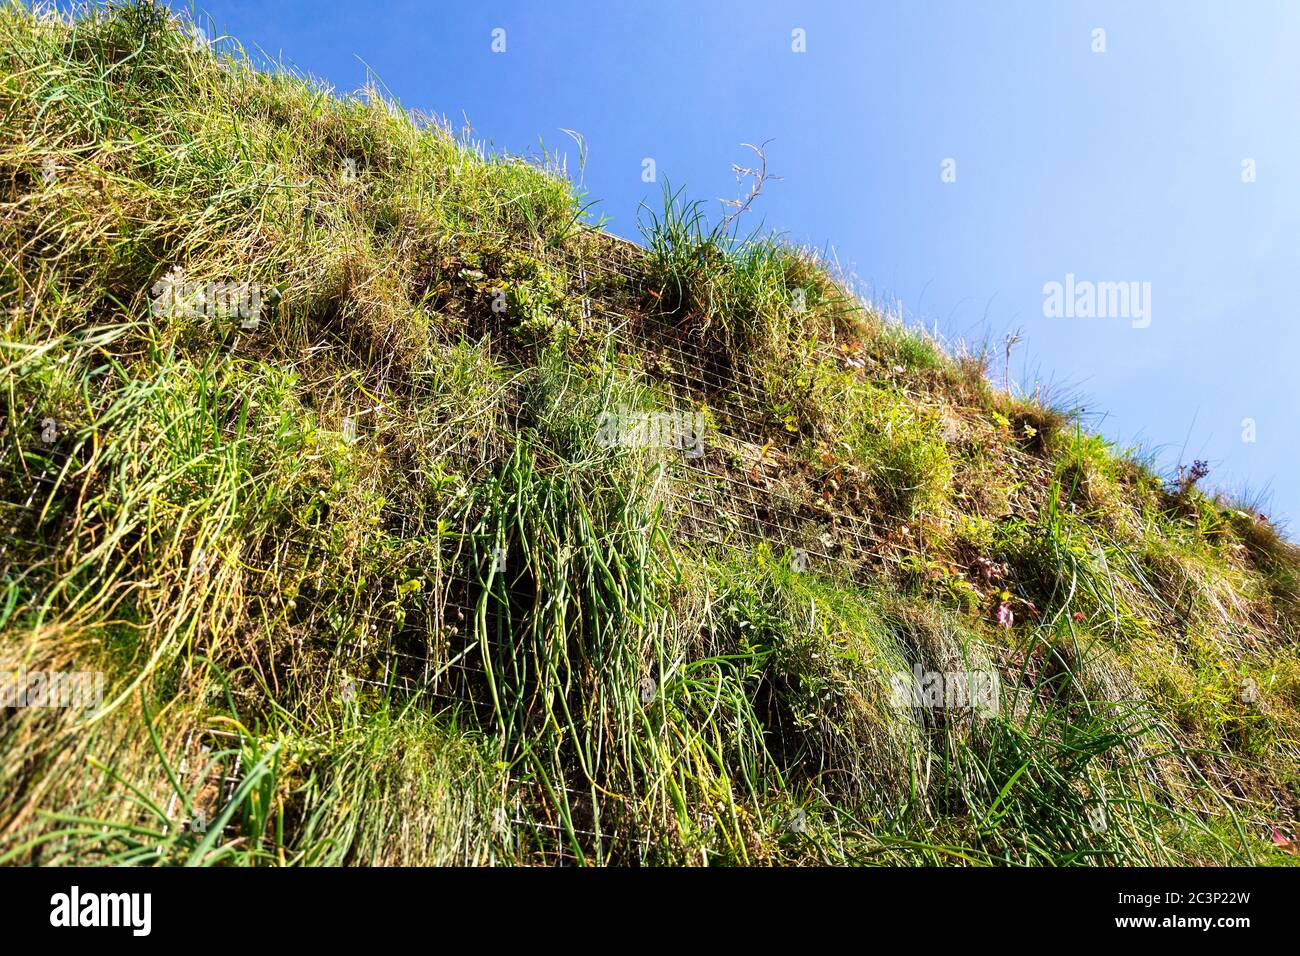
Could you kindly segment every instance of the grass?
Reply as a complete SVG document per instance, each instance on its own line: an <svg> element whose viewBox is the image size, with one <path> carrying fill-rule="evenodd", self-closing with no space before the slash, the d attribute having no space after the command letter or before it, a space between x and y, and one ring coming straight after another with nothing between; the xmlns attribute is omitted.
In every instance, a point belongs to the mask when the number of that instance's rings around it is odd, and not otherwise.
<svg viewBox="0 0 1300 956"><path fill-rule="evenodd" d="M1067 410L994 386L983 354L957 354L868 304L818 255L719 221L674 189L643 220L643 246L601 234L555 160L496 156L439 121L405 112L373 87L342 98L275 64L254 64L235 43L201 44L162 7L136 2L66 15L0 6L0 526L0 674L94 670L105 675L104 701L90 708L6 707L0 739L0 863L196 865L843 864L1048 865L1278 863L1270 829L1292 833L1300 803L1300 554L1256 508L1156 474L1147 463L1087 433ZM703 454L599 439L611 414L673 422L689 412L704 421ZM935 706L924 688L973 674L995 679L995 707ZM210 282L259 292L259 321L207 306Z"/></svg>

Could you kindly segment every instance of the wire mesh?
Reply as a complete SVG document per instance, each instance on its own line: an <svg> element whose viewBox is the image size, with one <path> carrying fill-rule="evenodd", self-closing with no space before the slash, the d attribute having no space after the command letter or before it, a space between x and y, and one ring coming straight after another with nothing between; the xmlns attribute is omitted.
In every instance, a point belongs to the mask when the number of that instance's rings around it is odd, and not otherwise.
<svg viewBox="0 0 1300 956"><path fill-rule="evenodd" d="M574 282L584 325L610 334L619 351L631 356L676 417L707 411L708 424L697 456L677 447L660 457L667 476L668 519L675 533L700 547L725 552L766 546L788 553L801 569L831 568L847 577L866 577L882 564L922 553L903 530L883 526L868 510L843 506L820 486L816 471L801 460L796 443L771 412L763 385L749 370L724 360L693 330L661 321L643 310L636 290L645 288L644 250L607 234L590 232L550 253L554 265ZM432 706L467 707L490 719L483 654L508 655L510 647L480 643L502 638L472 624L480 610L483 555L467 528L448 530L437 523L437 509L415 510L386 505L383 529L398 540L428 544L433 585L395 611L384 594L363 595L351 602L351 619L324 620L324 595L300 595L299 621L336 663L339 696L346 701L363 692L421 694ZM492 383L495 420L468 430L450 408L425 438L471 482L489 476L504 454L503 439L523 403L518 376ZM346 442L365 441L401 432L404 399L438 400L436 383L408 376L399 380L404 396L360 378L335 397L347 410L343 424ZM13 544L48 556L64 545L45 511L56 486L47 470L5 484L7 489L28 489L15 500L0 501L0 567ZM600 829L601 807L595 792L563 791L579 822L571 826L534 817L527 821L541 840L539 858L552 863L574 861L573 838L582 841L585 856L609 854L621 838ZM263 546L270 549L251 559L263 573L274 574L290 562L331 561L322 528L301 528ZM640 860L649 847L624 841L619 852ZM518 781L522 799L535 806L542 802L525 781ZM193 761L189 740L180 773L188 778ZM220 782L228 799L238 768Z"/></svg>

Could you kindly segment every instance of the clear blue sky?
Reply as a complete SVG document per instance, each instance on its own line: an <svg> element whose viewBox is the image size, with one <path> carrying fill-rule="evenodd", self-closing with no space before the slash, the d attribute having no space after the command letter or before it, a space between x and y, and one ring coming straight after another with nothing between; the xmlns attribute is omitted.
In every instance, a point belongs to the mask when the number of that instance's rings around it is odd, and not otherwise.
<svg viewBox="0 0 1300 956"><path fill-rule="evenodd" d="M584 185L616 232L634 237L638 203L658 199L658 185L642 182L642 159L655 158L659 174L706 200L737 194L729 164L747 158L739 143L767 141L773 182L752 216L795 241L833 250L876 296L900 299L910 316L952 337L1000 339L1011 328L1024 332L1011 372L1024 383L1036 376L1076 393L1106 437L1159 450L1163 466L1205 457L1216 487L1270 489L1274 517L1300 519L1300 345L1296 288L1300 271L1300 4L1285 2L772 2L393 2L205 0L196 8L204 22L347 93L364 85L368 66L404 106L471 121L476 134L502 150L538 153L539 143L577 155L561 128L579 130L590 147ZM1129 319L1046 318L1043 286L1069 274L1093 282L1150 282L1150 326L1136 329ZM505 29L506 53L492 53L492 30ZM794 29L805 30L806 53L791 51ZM942 163L956 161L956 182L942 182ZM1243 419L1254 419L1257 440L1243 441ZM1105 30L1105 53L1093 52L1095 27ZM1242 182L1245 159L1254 160L1256 182Z"/></svg>

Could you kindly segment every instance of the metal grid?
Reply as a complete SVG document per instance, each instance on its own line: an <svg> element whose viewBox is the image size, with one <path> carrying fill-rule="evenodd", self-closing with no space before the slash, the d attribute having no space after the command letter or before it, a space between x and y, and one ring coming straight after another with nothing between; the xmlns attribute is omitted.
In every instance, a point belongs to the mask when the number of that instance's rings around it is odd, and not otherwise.
<svg viewBox="0 0 1300 956"><path fill-rule="evenodd" d="M208 827L232 800L236 789L241 782L242 752L234 752L232 764L227 768L219 757L214 760L211 756L214 744L230 750L242 743L242 736L234 732L209 729L198 733L192 731L187 734L182 745L176 771L177 782L191 791L195 815L192 819L178 814L178 804L183 808L180 795L174 788L169 798L166 813L169 827L174 826L183 832L194 832L201 836L207 833ZM232 834L234 823L227 823L220 832L223 837ZM201 769L206 775L201 779L197 778Z"/></svg>
<svg viewBox="0 0 1300 956"><path fill-rule="evenodd" d="M765 414L765 392L749 368L735 369L705 339L681 325L669 325L642 314L630 296L608 303L599 300L583 311L595 328L611 332L619 349L642 358L647 375L665 390L673 412L684 414L706 407L715 426L707 436L703 456L672 455L667 463L675 479L669 486L678 530L708 546L751 549L762 544L790 551L813 567L824 567L849 576L862 576L884 563L923 552L907 540L912 528L889 530L867 511L836 506L814 486L817 470L800 461L792 438ZM584 304L591 302L590 285L638 288L646 281L637 264L644 254L640 247L607 234L593 234L565 262L566 270L579 277ZM834 362L836 355L825 347L814 357Z"/></svg>
<svg viewBox="0 0 1300 956"><path fill-rule="evenodd" d="M612 334L619 350L634 356L678 412L708 407L713 424L702 456L668 455L670 518L676 531L708 549L752 549L764 544L805 556L809 567L825 566L851 577L871 575L883 563L921 552L904 538L878 524L869 513L854 513L819 501L810 468L799 466L791 438L764 415L763 390L748 372L723 363L689 332L657 323L641 313L632 291L643 286L638 247L604 234L592 233L560 252L567 275L577 278L584 323ZM418 694L446 705L487 708L481 650L468 627L475 614L479 575L464 551L466 539L453 537L451 553L439 553L435 585L403 622L379 610L378 601L358 609L374 640L343 636L328 639L315 602L306 610L304 624L334 655L343 672L339 695L348 700L357 687ZM7 537L0 544L0 561L13 540L31 546L41 494L54 486L45 473L35 476L25 501L0 503ZM573 861L565 826L516 816L515 823L549 835L540 852L545 862ZM500 449L472 441L448 450L469 477L481 477L499 458ZM643 859L650 848L588 826L575 825L574 833L588 844ZM325 551L305 531L277 541L275 554L262 556L268 570L291 550L325 559ZM396 537L409 540L426 531L423 517L395 511L384 515ZM596 819L593 794L567 788L566 797L578 810L578 818ZM358 385L355 416L376 412L384 404ZM232 794L239 767L222 779L224 799ZM501 404L506 415L518 407L517 393ZM424 383L407 381L403 385L418 394ZM182 776L189 774L188 756L181 763ZM520 796L536 806L535 793Z"/></svg>
<svg viewBox="0 0 1300 956"><path fill-rule="evenodd" d="M16 474L2 484L6 494L0 495L0 572L6 579L25 585L27 591L25 598L33 603L39 601L45 590L38 567L17 565L13 551L20 544L30 553L39 556L39 564L54 556L57 532L48 527L50 515L46 511L57 480L48 467L42 466L39 471L24 471L21 477Z"/></svg>

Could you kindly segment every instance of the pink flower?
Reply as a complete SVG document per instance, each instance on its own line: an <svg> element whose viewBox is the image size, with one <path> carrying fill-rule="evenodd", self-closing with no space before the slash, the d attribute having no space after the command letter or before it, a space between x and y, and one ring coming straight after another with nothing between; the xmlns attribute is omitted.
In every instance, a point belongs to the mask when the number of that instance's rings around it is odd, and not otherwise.
<svg viewBox="0 0 1300 956"><path fill-rule="evenodd" d="M1003 601L999 606L997 610L997 624L1001 627L1009 629L1012 625L1014 621L1014 615L1009 602Z"/></svg>

